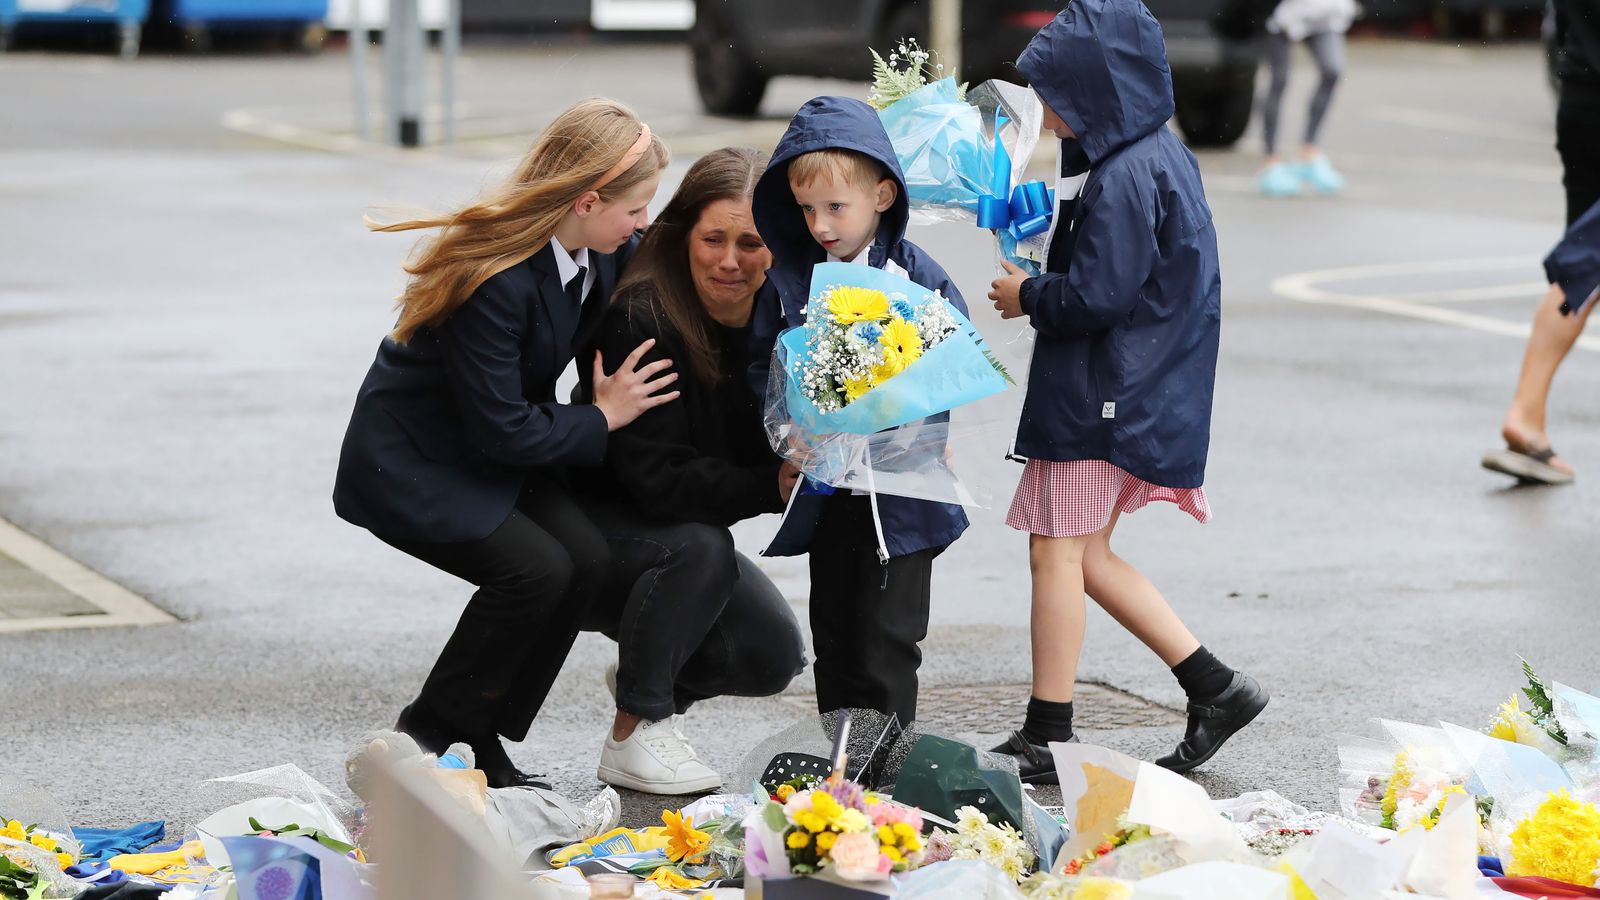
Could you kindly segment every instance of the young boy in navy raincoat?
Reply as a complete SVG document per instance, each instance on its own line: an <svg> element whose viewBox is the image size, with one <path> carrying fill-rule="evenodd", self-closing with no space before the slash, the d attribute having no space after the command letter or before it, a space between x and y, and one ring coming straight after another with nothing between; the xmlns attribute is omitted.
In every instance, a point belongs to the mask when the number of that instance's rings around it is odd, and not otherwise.
<svg viewBox="0 0 1600 900"><path fill-rule="evenodd" d="M809 555L811 621L819 713L842 708L872 709L896 715L903 727L915 720L921 640L926 636L933 558L965 531L968 521L960 506L893 496L861 495L842 490L828 495L805 489L795 497L768 555ZM752 326L756 360L768 360L781 330L804 325L813 265L829 261L853 262L891 271L936 291L965 312L965 303L943 269L904 236L909 213L903 176L888 137L875 111L859 100L822 96L806 103L792 119L753 195L753 215L775 261L756 300ZM762 363L752 369L753 388L765 394L768 368Z"/></svg>
<svg viewBox="0 0 1600 900"><path fill-rule="evenodd" d="M1048 742L1072 740L1072 694L1083 636L1085 591L1169 665L1190 699L1188 729L1178 748L1156 762L1179 772L1197 767L1266 706L1267 694L1254 679L1223 664L1201 645L1150 581L1108 547L1118 518L1156 500L1173 502L1202 523L1211 517L1203 486L1220 326L1220 275L1215 231L1195 158L1165 125L1174 112L1171 80L1160 26L1139 0L1074 0L1034 37L1016 65L1046 105L1045 126L1061 139L1061 177L1045 270L1032 278L1010 265L988 295L1004 318L1028 316L1037 334L1015 451L1028 459L1007 523L1029 533L1033 583L1033 692L1024 726L996 751L1017 755L1025 781L1055 782Z"/></svg>

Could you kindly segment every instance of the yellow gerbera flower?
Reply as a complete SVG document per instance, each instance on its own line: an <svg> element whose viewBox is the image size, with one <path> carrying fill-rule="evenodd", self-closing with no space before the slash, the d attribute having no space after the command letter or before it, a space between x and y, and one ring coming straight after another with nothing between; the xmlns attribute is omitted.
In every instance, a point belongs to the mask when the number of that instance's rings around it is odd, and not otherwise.
<svg viewBox="0 0 1600 900"><path fill-rule="evenodd" d="M920 335L914 325L898 316L889 320L884 326L878 342L884 347L885 364L897 374L921 356L923 349L923 343Z"/></svg>
<svg viewBox="0 0 1600 900"><path fill-rule="evenodd" d="M668 842L665 852L669 860L678 861L695 862L705 856L710 844L710 836L705 832L693 828L692 817L683 816L673 811L663 811L662 818L666 831Z"/></svg>
<svg viewBox="0 0 1600 900"><path fill-rule="evenodd" d="M857 379L846 379L844 386L846 401L853 402L875 387L875 380L871 375Z"/></svg>
<svg viewBox="0 0 1600 900"><path fill-rule="evenodd" d="M879 321L889 316L889 299L882 291L865 288L849 286L842 286L833 289L829 295L827 303L829 311L836 321L844 325L848 325L864 321Z"/></svg>
<svg viewBox="0 0 1600 900"><path fill-rule="evenodd" d="M664 866L656 869L650 874L646 880L660 888L669 891L690 889L702 886L705 881L688 877L671 867Z"/></svg>

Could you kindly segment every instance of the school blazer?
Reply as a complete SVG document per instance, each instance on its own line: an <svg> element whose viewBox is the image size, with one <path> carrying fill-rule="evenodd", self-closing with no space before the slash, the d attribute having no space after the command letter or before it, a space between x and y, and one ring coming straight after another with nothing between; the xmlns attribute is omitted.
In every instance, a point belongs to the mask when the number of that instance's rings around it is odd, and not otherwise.
<svg viewBox="0 0 1600 900"><path fill-rule="evenodd" d="M572 327L571 301L562 287L551 245L489 279L440 326L420 328L407 344L385 337L360 389L342 445L333 494L335 512L342 518L393 541L462 542L486 538L512 512L530 468L600 465L606 450L608 431L604 415L594 406L556 403L555 384L577 349L591 343L622 264L637 241L637 236L615 254L588 254L597 275L569 340L563 332Z"/></svg>

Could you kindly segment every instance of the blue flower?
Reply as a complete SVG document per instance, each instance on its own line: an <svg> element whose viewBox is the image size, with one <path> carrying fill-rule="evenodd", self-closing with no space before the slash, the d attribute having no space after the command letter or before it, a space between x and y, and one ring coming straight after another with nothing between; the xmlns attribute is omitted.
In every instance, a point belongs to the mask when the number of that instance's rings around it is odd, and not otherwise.
<svg viewBox="0 0 1600 900"><path fill-rule="evenodd" d="M849 338L859 343L869 345L877 342L883 331L881 326L875 322L866 321L856 323L849 328Z"/></svg>
<svg viewBox="0 0 1600 900"><path fill-rule="evenodd" d="M909 301L903 298L897 298L891 302L891 312L895 315L906 320L906 321L915 323L917 319L917 310Z"/></svg>

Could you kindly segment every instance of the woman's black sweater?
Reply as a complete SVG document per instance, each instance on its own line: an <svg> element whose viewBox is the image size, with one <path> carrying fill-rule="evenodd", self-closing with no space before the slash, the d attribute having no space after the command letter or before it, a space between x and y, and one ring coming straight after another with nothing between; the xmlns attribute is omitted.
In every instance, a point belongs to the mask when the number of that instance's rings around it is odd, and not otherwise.
<svg viewBox="0 0 1600 900"><path fill-rule="evenodd" d="M712 337L721 350L720 378L713 384L698 379L691 368L687 348L664 314L659 313L654 292L635 290L620 298L606 311L597 341L607 372L614 372L642 341L654 337L658 343L643 357L643 363L669 358L680 378L669 388L681 391L680 398L647 411L635 421L611 434L603 468L587 479L591 492L629 502L650 519L669 522L693 521L725 527L747 518L784 509L778 490L779 457L770 449L763 426L761 400L749 390L745 374L750 364L749 329L712 324ZM583 394L591 395L592 350L582 356Z"/></svg>

